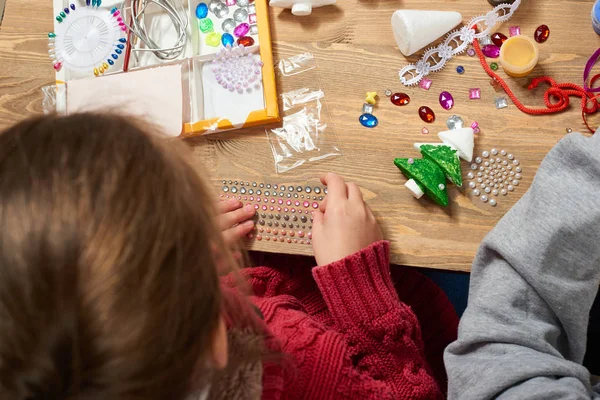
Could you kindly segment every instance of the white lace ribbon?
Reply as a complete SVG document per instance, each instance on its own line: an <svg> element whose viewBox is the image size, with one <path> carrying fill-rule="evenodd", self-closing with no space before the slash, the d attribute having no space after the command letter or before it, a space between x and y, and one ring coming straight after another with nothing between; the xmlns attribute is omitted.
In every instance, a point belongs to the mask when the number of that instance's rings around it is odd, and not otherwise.
<svg viewBox="0 0 600 400"><path fill-rule="evenodd" d="M442 70L447 62L456 55L463 53L474 40L483 38L490 34L497 24L508 21L513 15L520 5L522 0L517 0L512 4L500 4L484 16L474 17L469 23L458 30L452 31L441 44L433 48L427 49L420 60L416 63L407 65L399 71L400 82L407 86L412 86L418 84L423 78L432 72L436 72ZM483 30L478 33L475 28L478 27Z"/></svg>

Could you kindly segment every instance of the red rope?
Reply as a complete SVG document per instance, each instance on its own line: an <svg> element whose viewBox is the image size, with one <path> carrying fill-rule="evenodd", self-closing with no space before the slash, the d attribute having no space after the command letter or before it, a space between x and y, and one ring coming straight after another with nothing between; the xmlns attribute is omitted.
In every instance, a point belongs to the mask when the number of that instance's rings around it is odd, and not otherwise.
<svg viewBox="0 0 600 400"><path fill-rule="evenodd" d="M533 79L528 87L529 91L535 89L542 83L548 83L550 86L544 94L544 101L547 108L539 109L535 109L525 106L515 95L503 79L494 72L488 64L477 40L474 40L473 45L482 66L486 73L496 81L502 88L520 111L532 115L543 115L556 113L565 110L569 105L570 101L569 96L581 97L582 119L590 131L594 133L587 123L585 115L595 113L600 107L597 99L600 95L595 96L594 93L586 92L583 87L570 83L563 83L559 84L551 78L547 76L538 77ZM590 85L591 87L595 81L600 78L600 73L592 78ZM588 107L589 101L592 101L592 105ZM550 99L555 100L554 104Z"/></svg>

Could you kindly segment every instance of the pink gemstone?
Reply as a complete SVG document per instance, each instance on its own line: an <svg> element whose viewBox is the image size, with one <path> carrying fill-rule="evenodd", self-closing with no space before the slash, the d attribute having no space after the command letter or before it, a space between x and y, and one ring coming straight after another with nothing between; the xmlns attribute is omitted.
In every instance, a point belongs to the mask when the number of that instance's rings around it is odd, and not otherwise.
<svg viewBox="0 0 600 400"><path fill-rule="evenodd" d="M256 201L259 202L261 202L261 198L259 197L257 197Z"/></svg>
<svg viewBox="0 0 600 400"><path fill-rule="evenodd" d="M290 210L293 214L294 213L296 212L295 208L291 208Z"/></svg>
<svg viewBox="0 0 600 400"><path fill-rule="evenodd" d="M292 203L291 200L287 200L286 203L286 205L291 206Z"/></svg>
<svg viewBox="0 0 600 400"><path fill-rule="evenodd" d="M116 17L117 17L121 14L119 10L118 10L114 12L113 16Z"/></svg>
<svg viewBox="0 0 600 400"><path fill-rule="evenodd" d="M278 210L276 211L281 211L282 208L278 206L276 209Z"/></svg>
<svg viewBox="0 0 600 400"><path fill-rule="evenodd" d="M479 127L478 122L474 121L473 123L472 121L471 128L475 130L476 129Z"/></svg>
<svg viewBox="0 0 600 400"><path fill-rule="evenodd" d="M252 196L248 199L250 199L250 201L254 201L254 196Z"/></svg>
<svg viewBox="0 0 600 400"><path fill-rule="evenodd" d="M274 206L270 206L270 210L273 211L274 211L275 207L274 209Z"/></svg>
<svg viewBox="0 0 600 400"><path fill-rule="evenodd" d="M314 202L313 201L312 206L314 209L318 209L319 208L319 204L316 202Z"/></svg>
<svg viewBox="0 0 600 400"><path fill-rule="evenodd" d="M432 80L425 78L423 78L419 83L419 87L423 88L421 89L429 90L432 84Z"/></svg>
<svg viewBox="0 0 600 400"><path fill-rule="evenodd" d="M234 35L237 37L242 37L246 35L249 31L250 29L250 25L247 23L243 23L239 25L234 29Z"/></svg>
<svg viewBox="0 0 600 400"><path fill-rule="evenodd" d="M56 62L53 66L56 71L60 71L60 70L62 67L62 63L58 62Z"/></svg>
<svg viewBox="0 0 600 400"><path fill-rule="evenodd" d="M280 242L284 242L285 239L282 237L280 237L279 240Z"/></svg>
<svg viewBox="0 0 600 400"><path fill-rule="evenodd" d="M275 199L273 197L271 200L271 203L275 203Z"/></svg>
<svg viewBox="0 0 600 400"><path fill-rule="evenodd" d="M262 200L266 203L268 203L268 199L266 198L265 198Z"/></svg>
<svg viewBox="0 0 600 400"><path fill-rule="evenodd" d="M287 243L292 243L292 239L288 238L286 239Z"/></svg>
<svg viewBox="0 0 600 400"><path fill-rule="evenodd" d="M476 55L476 51L472 48L470 48L467 50L467 54L471 57L475 56Z"/></svg>
<svg viewBox="0 0 600 400"><path fill-rule="evenodd" d="M268 241L270 241L270 237L269 236L265 236L265 240Z"/></svg>
<svg viewBox="0 0 600 400"><path fill-rule="evenodd" d="M289 208L285 207L284 209L284 213L285 211L287 213L289 210Z"/></svg>
<svg viewBox="0 0 600 400"><path fill-rule="evenodd" d="M454 100L452 95L448 92L445 91L440 93L439 100L440 104L445 110L449 110L453 107L454 103Z"/></svg>
<svg viewBox="0 0 600 400"><path fill-rule="evenodd" d="M289 231L289 236L294 237L295 236L295 232L292 230Z"/></svg>
<svg viewBox="0 0 600 400"><path fill-rule="evenodd" d="M278 202L279 205L283 205L283 199L279 199Z"/></svg>
<svg viewBox="0 0 600 400"><path fill-rule="evenodd" d="M294 205L295 203L295 206L299 207L297 206L300 206L300 202L299 201L295 201Z"/></svg>
<svg viewBox="0 0 600 400"><path fill-rule="evenodd" d="M479 88L473 88L469 89L469 98L472 99L480 99L481 97L481 92Z"/></svg>
<svg viewBox="0 0 600 400"><path fill-rule="evenodd" d="M521 34L520 27L518 26L511 26L509 29L509 34L512 38L512 36L517 36Z"/></svg>
<svg viewBox="0 0 600 400"><path fill-rule="evenodd" d="M308 232L307 237L310 239L312 239L312 232Z"/></svg>
<svg viewBox="0 0 600 400"><path fill-rule="evenodd" d="M304 201L303 204L304 207L307 208L311 205L310 204L308 201Z"/></svg>
<svg viewBox="0 0 600 400"><path fill-rule="evenodd" d="M231 7L236 5L236 0L226 0L225 2L227 6Z"/></svg>
<svg viewBox="0 0 600 400"><path fill-rule="evenodd" d="M429 130L425 127L423 127L421 133L424 134L429 134Z"/></svg>
<svg viewBox="0 0 600 400"><path fill-rule="evenodd" d="M304 232L300 230L299 232L298 230L298 237L303 238L305 236Z"/></svg>
<svg viewBox="0 0 600 400"><path fill-rule="evenodd" d="M259 209L259 205L257 204L254 205L255 210L258 210Z"/></svg>
<svg viewBox="0 0 600 400"><path fill-rule="evenodd" d="M262 235L257 235L256 238L259 242L260 241L262 240Z"/></svg>
<svg viewBox="0 0 600 400"><path fill-rule="evenodd" d="M250 24L256 24L257 22L257 15L255 14L250 14L249 16L249 20Z"/></svg>
<svg viewBox="0 0 600 400"><path fill-rule="evenodd" d="M474 129L473 128L474 134L479 134L480 132L480 128L478 127Z"/></svg>
<svg viewBox="0 0 600 400"><path fill-rule="evenodd" d="M485 45L482 49L483 54L487 57L490 58L498 58L500 54L500 49L498 46L494 45Z"/></svg>
<svg viewBox="0 0 600 400"><path fill-rule="evenodd" d="M266 205L263 205L262 208L262 210L266 211L268 209Z"/></svg>
<svg viewBox="0 0 600 400"><path fill-rule="evenodd" d="M286 236L287 235L287 231L286 230L282 230L281 233L282 236Z"/></svg>

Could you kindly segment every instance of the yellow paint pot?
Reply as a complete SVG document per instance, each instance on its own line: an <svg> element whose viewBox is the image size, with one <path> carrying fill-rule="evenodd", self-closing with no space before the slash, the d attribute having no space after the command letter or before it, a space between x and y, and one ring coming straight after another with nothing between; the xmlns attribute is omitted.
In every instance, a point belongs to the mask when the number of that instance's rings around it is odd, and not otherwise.
<svg viewBox="0 0 600 400"><path fill-rule="evenodd" d="M505 72L510 76L518 78L528 76L537 64L539 59L539 50L536 42L528 36L520 35L511 37L504 42L501 48L500 55L500 61Z"/></svg>

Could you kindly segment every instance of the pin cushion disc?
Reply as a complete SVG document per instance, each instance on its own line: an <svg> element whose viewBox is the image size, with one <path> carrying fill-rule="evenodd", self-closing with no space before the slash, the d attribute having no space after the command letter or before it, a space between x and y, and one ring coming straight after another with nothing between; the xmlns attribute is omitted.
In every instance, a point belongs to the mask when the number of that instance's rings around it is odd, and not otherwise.
<svg viewBox="0 0 600 400"><path fill-rule="evenodd" d="M61 59L63 67L73 71L90 72L97 66L103 64L107 59L111 58L122 32L113 16L108 10L89 7L79 7L69 15L60 23L56 25L55 47L57 59Z"/></svg>

